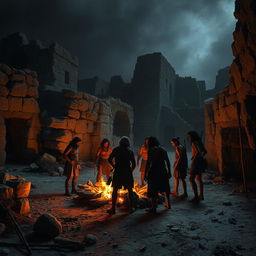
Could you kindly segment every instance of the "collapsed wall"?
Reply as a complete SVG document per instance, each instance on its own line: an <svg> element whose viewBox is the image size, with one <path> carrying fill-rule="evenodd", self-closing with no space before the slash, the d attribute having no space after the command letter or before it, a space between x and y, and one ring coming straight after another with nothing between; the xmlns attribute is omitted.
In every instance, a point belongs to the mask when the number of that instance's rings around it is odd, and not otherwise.
<svg viewBox="0 0 256 256"><path fill-rule="evenodd" d="M40 110L37 102L38 94L38 87L37 74L29 69L21 70L13 69L6 65L0 63L0 166L4 164L6 160L14 160L22 162L32 159L39 151L39 145L38 138L40 131L40 123L39 114Z"/></svg>
<svg viewBox="0 0 256 256"><path fill-rule="evenodd" d="M43 144L44 150L57 156L61 154L73 137L77 136L82 139L82 143L79 149L79 155L80 159L89 160L93 160L100 143L103 138L107 138L111 141L111 146L116 145L121 136L129 136L133 141L133 109L127 104L115 99L111 98L103 100L91 95L84 93L76 93L72 91L64 90L65 104L66 115L62 118L57 118L51 117L50 119L44 120L43 127Z"/></svg>
<svg viewBox="0 0 256 256"><path fill-rule="evenodd" d="M223 89L223 91L215 96L215 98L207 102L205 106L205 122L206 144L208 151L208 160L211 168L217 170L221 174L228 176L241 176L241 167L242 165L241 156L243 156L245 166L246 176L256 178L255 168L256 162L255 152L256 148L256 77L255 71L256 67L256 3L252 0L236 0L236 6L234 15L238 19L234 33L233 32L234 41L232 45L233 54L235 57L230 69L230 78L229 85Z"/></svg>

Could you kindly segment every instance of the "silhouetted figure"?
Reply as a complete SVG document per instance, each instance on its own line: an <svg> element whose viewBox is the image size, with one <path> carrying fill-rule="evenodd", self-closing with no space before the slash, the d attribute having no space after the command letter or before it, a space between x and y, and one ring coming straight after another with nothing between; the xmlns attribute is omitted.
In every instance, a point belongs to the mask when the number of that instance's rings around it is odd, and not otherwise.
<svg viewBox="0 0 256 256"><path fill-rule="evenodd" d="M117 198L118 189L125 188L123 189L128 189L129 197L129 213L133 212L133 193L132 189L134 184L133 173L132 173L136 166L135 158L133 152L130 148L130 142L128 137L122 137L119 142L119 147L114 148L109 158L109 163L113 166L114 170L112 185L113 189L112 196L112 208L108 210L108 214L115 214L115 210Z"/></svg>
<svg viewBox="0 0 256 256"><path fill-rule="evenodd" d="M204 193L203 188L202 173L205 169L205 161L204 157L207 153L207 152L203 144L199 135L194 131L189 131L187 135L188 139L191 143L192 156L191 160L192 160L190 172L190 180L192 188L194 192L194 198L190 201L195 201L204 200ZM198 182L200 194L198 196L198 190L197 185L195 181L195 178Z"/></svg>
<svg viewBox="0 0 256 256"><path fill-rule="evenodd" d="M111 174L111 170L113 169L108 160L110 155L112 152L112 148L110 148L110 143L108 139L105 138L101 141L100 146L97 151L96 157L97 175L96 180L98 183L101 179L102 175L105 175L107 180L108 180Z"/></svg>
<svg viewBox="0 0 256 256"><path fill-rule="evenodd" d="M67 147L66 148L63 154L63 156L66 161L64 171L64 175L67 177L65 183L65 195L70 196L69 189L69 184L72 177L73 177L72 184L72 192L70 193L76 193L76 183L79 175L79 171L80 167L78 160L78 149L81 142L81 139L78 137L74 137Z"/></svg>
<svg viewBox="0 0 256 256"><path fill-rule="evenodd" d="M141 146L137 159L137 166L139 166L139 162L142 157L140 168L141 187L142 186L144 186L145 174L146 166L148 158L148 142L149 138L147 136L144 141L144 145Z"/></svg>
<svg viewBox="0 0 256 256"><path fill-rule="evenodd" d="M171 177L171 170L170 163L167 152L161 147L159 141L154 137L150 137L148 143L149 148L148 155L148 159L146 169L145 179L147 180L148 184L148 193L147 191L148 196L151 200L151 208L147 209L150 212L156 213L158 193L165 193L165 197L166 201L165 207L170 210L170 189L169 180Z"/></svg>
<svg viewBox="0 0 256 256"><path fill-rule="evenodd" d="M186 198L188 196L187 191L187 187L185 179L187 175L188 162L186 150L185 146L184 146L181 144L180 143L179 138L174 138L171 140L171 144L174 148L175 146L175 158L173 167L174 185L174 191L172 191L172 194L176 196L180 195L179 194L178 192L179 184L179 180L181 180L183 188L184 193L180 196L184 198Z"/></svg>

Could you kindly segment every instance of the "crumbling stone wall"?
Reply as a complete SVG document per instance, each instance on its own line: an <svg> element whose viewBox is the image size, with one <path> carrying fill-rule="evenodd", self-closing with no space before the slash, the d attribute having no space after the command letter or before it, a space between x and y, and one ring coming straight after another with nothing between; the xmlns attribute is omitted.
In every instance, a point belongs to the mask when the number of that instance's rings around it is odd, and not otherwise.
<svg viewBox="0 0 256 256"><path fill-rule="evenodd" d="M79 155L80 159L89 160L93 160L100 142L103 138L108 138L113 146L122 135L126 135L132 138L133 110L130 106L118 100L111 98L103 100L85 93L76 93L72 91L65 90L63 91L65 99L66 113L65 118L51 118L45 121L44 121L43 144L44 149L48 152L61 155L65 148L74 136L78 136L82 139L82 143L79 149ZM129 122L129 134L118 133L119 136L113 135L113 128L115 115L119 111L124 113L127 115Z"/></svg>
<svg viewBox="0 0 256 256"><path fill-rule="evenodd" d="M40 132L40 124L39 113L40 111L37 100L38 96L38 82L36 73L28 69L22 70L13 69L6 65L0 63L0 165L4 165L6 158L6 141L8 129L12 129L15 135L21 135L16 137L19 139L16 142L18 146L22 140L25 144L24 149L21 153L24 159L29 159L39 152L39 143L38 136ZM21 134L19 129L24 127L15 127L15 123L20 120L26 120L27 132L26 134ZM7 120L13 120L12 127L7 127ZM25 135L25 139L21 137Z"/></svg>
<svg viewBox="0 0 256 256"><path fill-rule="evenodd" d="M243 153L246 172L247 177L251 177L256 178L255 168L256 162L255 152L256 148L256 116L255 112L256 106L256 75L255 71L256 67L256 3L252 0L236 0L235 16L238 20L234 34L234 41L232 45L233 54L235 57L230 69L230 79L229 84L221 93L217 94L213 100L206 102L205 111L205 119L206 145L208 149L208 160L213 169L218 170L221 174L229 176L237 176L241 175L241 153ZM240 138L242 141L242 149L240 146Z"/></svg>

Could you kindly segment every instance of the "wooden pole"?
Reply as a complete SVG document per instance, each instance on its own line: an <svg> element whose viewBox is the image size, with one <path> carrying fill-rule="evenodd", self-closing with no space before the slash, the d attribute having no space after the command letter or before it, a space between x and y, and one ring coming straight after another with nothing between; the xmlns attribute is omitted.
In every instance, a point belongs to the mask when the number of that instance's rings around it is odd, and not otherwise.
<svg viewBox="0 0 256 256"><path fill-rule="evenodd" d="M237 110L238 120L239 136L240 155L241 167L242 169L243 185L246 196L248 198L247 184L246 179L245 166L244 161L244 157L243 142L243 138L241 122L240 116L241 110L240 105L241 104L237 103Z"/></svg>

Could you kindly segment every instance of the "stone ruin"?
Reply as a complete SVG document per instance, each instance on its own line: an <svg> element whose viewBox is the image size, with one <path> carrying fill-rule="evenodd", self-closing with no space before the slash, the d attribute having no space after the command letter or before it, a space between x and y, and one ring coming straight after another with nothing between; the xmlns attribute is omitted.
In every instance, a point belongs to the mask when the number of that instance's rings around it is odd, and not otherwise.
<svg viewBox="0 0 256 256"><path fill-rule="evenodd" d="M39 145L38 138L41 128L39 114L40 111L37 100L38 96L38 87L37 74L29 69L22 70L12 69L6 65L2 64L0 66L0 165L4 164L5 159L12 161L12 160L19 161L30 158L39 152Z"/></svg>
<svg viewBox="0 0 256 256"><path fill-rule="evenodd" d="M211 168L226 176L241 176L242 162L244 163L246 175L247 178L256 178L255 168L256 164L256 110L256 75L255 71L256 67L256 4L254 0L236 0L236 6L234 14L238 20L233 34L234 40L232 46L233 54L235 57L230 69L230 77L229 84L224 88L222 92L216 95L214 99L207 101L205 107L205 121L206 143L208 151L208 160Z"/></svg>
<svg viewBox="0 0 256 256"><path fill-rule="evenodd" d="M60 157L66 146L74 136L79 136L82 140L82 144L79 151L80 159L85 160L94 160L95 155L100 142L104 138L108 138L115 146L120 137L124 135L129 136L133 143L133 108L127 104L116 99L110 98L104 100L85 93L76 93L70 90L63 90L61 94L64 99L65 108L63 110L64 115L60 117L45 115L40 110L38 102L38 85L37 74L33 71L27 69L21 70L11 68L5 64L1 64L0 69L0 166L4 165L5 161L26 162L30 162L34 160L38 154L46 152ZM55 104L50 100L47 104Z"/></svg>

